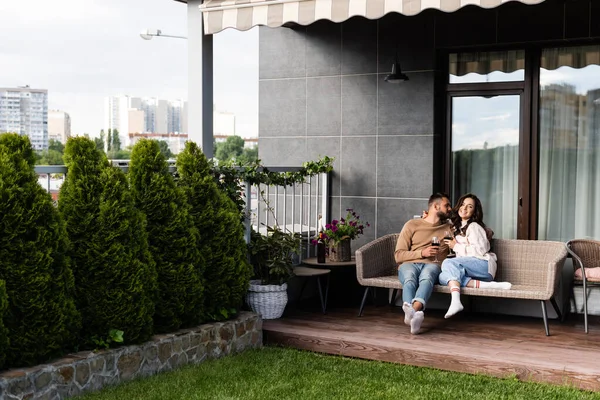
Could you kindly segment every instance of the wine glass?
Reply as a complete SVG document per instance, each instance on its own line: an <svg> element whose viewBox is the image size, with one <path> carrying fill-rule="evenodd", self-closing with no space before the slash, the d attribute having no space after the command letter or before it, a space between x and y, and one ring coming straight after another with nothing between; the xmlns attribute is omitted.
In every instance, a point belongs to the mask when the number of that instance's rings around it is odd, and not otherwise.
<svg viewBox="0 0 600 400"><path fill-rule="evenodd" d="M440 242L438 237L434 236L433 238L432 236L431 246L435 247L439 249L440 243ZM437 251L436 253L433 261L437 263L439 261L437 257Z"/></svg>
<svg viewBox="0 0 600 400"><path fill-rule="evenodd" d="M447 240L453 240L453 236L451 231L447 230L444 233L444 239ZM452 257L454 254L453 249L449 247L449 255L447 256Z"/></svg>

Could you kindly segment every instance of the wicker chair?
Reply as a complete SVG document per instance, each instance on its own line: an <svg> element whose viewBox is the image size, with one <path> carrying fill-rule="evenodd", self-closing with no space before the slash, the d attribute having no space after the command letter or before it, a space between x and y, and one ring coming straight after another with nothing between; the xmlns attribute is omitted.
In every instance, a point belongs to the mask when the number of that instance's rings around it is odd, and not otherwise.
<svg viewBox="0 0 600 400"><path fill-rule="evenodd" d="M576 239L567 242L567 249L573 258L575 269L581 268L582 275L582 279L574 278L573 286L583 286L583 294L584 328L586 333L588 333L588 311L587 307L588 291L588 286L600 286L600 279L594 278L590 278L586 276L586 269L600 267L600 241L584 239ZM574 289L571 295L576 308Z"/></svg>
<svg viewBox="0 0 600 400"><path fill-rule="evenodd" d="M561 313L554 298L554 294L567 253L564 243L560 242L521 240L513 240L497 239L492 241L492 246L498 258L498 268L496 280L512 282L511 290L471 288L466 287L461 290L462 294L467 295L534 300L540 300L546 335L549 335L546 301L550 301L560 319ZM390 234L377 239L365 245L356 251L357 273L357 280L361 285L366 287L359 312L360 317L370 289L376 287L394 289L393 301L397 290L403 288L397 276L397 266L394 259L394 253L398 234ZM448 286L434 285L434 292L451 293Z"/></svg>

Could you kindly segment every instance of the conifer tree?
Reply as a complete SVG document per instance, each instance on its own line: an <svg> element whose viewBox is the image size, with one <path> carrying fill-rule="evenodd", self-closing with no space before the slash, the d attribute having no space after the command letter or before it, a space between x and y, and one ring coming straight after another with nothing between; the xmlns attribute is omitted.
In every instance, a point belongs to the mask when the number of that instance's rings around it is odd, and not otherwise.
<svg viewBox="0 0 600 400"><path fill-rule="evenodd" d="M237 312L242 303L243 297L247 290L252 268L247 261L247 248L243 237L244 229L239 217L239 212L236 206L218 187L214 179L209 163L199 147L193 142L187 141L184 151L177 156L177 168L180 178L177 183L185 191L194 222L201 235L199 248L206 261L204 276L205 286L205 312L208 319L218 320L226 318Z"/></svg>
<svg viewBox="0 0 600 400"><path fill-rule="evenodd" d="M6 284L4 280L0 280L0 370L4 367L6 359L6 355L9 349L9 344L8 331L6 328L4 321L6 317L8 308L8 301L6 291Z"/></svg>
<svg viewBox="0 0 600 400"><path fill-rule="evenodd" d="M182 191L176 185L173 177L169 172L165 157L161 153L158 143L152 140L142 139L136 143L132 151L129 176L136 206L146 215L148 238L150 251L155 262L158 279L158 295L154 320L155 330L159 332L169 332L185 326L191 326L199 322L202 314L203 294L202 276L204 264L197 247L199 235L189 214L189 206Z"/></svg>
<svg viewBox="0 0 600 400"><path fill-rule="evenodd" d="M80 317L73 300L74 281L68 258L65 253L69 245L64 224L53 204L50 194L39 185L34 169L35 156L28 137L9 133L0 135L0 278L6 282L6 291L8 298L8 307L5 320L10 342L6 361L11 367L36 364L57 356L74 347L80 326Z"/></svg>
<svg viewBox="0 0 600 400"><path fill-rule="evenodd" d="M155 271L148 249L144 218L141 212L134 207L133 199L125 174L117 168L110 167L103 152L98 151L93 141L82 136L68 139L65 154L65 161L68 168L67 178L61 189L59 209L66 222L68 234L72 244L70 252L76 284L76 303L82 314L82 338L89 347L94 345L93 340L106 340L110 329L123 330L125 343L135 343L148 340L152 333L152 321L156 283Z"/></svg>

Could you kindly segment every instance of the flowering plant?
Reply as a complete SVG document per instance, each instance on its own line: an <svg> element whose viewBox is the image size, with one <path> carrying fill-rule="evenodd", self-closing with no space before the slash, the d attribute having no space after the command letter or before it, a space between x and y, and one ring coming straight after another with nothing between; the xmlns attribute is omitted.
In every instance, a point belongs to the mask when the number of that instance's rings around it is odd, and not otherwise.
<svg viewBox="0 0 600 400"><path fill-rule="evenodd" d="M318 233L316 237L312 240L312 244L323 243L335 245L346 239L352 240L358 238L363 232L365 227L369 227L371 225L367 222L363 224L359 216L354 210L349 208L350 209L346 209L347 213L346 217L339 220L334 220L329 224L325 224L325 230Z"/></svg>

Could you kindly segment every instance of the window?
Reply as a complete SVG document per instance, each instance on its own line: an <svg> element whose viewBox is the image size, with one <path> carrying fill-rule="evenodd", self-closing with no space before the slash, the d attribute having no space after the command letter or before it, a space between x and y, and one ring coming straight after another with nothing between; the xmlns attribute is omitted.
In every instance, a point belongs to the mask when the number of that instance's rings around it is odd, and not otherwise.
<svg viewBox="0 0 600 400"><path fill-rule="evenodd" d="M496 232L498 237L565 241L575 238L600 238L600 117L600 44L568 47L534 48L522 50L449 54L446 183L446 188L454 198L466 192L475 192L484 204L485 220Z"/></svg>
<svg viewBox="0 0 600 400"><path fill-rule="evenodd" d="M600 211L597 207L600 203L600 45L562 48L543 49L541 57L539 115L539 195L538 218L538 239L566 241L575 238L593 238L600 239Z"/></svg>
<svg viewBox="0 0 600 400"><path fill-rule="evenodd" d="M493 228L496 237L509 239L519 237L519 186L522 172L520 165L524 87L525 55L523 50L512 51L477 53L460 53L450 54L449 64L448 111L449 130L448 135L448 148L450 152L447 163L449 192L454 202L464 193L473 193L481 200L484 210L484 222Z"/></svg>

